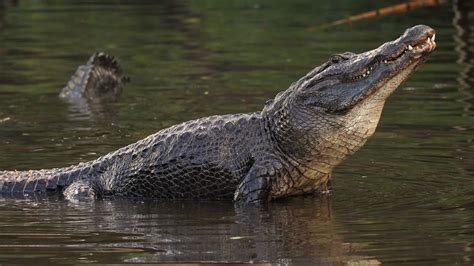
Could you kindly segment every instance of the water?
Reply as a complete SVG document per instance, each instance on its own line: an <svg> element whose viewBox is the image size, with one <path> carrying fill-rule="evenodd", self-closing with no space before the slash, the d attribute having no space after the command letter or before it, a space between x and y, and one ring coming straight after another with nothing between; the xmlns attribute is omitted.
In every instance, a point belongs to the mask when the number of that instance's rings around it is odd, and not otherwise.
<svg viewBox="0 0 474 266"><path fill-rule="evenodd" d="M162 202L100 201L73 203L53 198L31 199L0 198L0 263L92 262L97 263L167 262L272 262L284 264L375 264L384 263L421 265L474 263L474 35L473 4L468 1L449 2L336 26L320 27L348 16L400 3L396 1L189 1L129 1L18 1L17 6L7 5L0 14L0 169L32 169L64 166L95 158L176 123L213 114L245 112L260 110L264 102L332 54L348 50L362 52L400 35L406 27L425 23L436 29L438 47L430 60L388 100L377 132L364 148L338 167L333 175L334 189L330 198L298 197L260 207L239 208L224 202ZM132 80L118 102L84 107L72 106L58 99L57 94L78 65L84 63L94 50L103 50L117 56Z"/></svg>

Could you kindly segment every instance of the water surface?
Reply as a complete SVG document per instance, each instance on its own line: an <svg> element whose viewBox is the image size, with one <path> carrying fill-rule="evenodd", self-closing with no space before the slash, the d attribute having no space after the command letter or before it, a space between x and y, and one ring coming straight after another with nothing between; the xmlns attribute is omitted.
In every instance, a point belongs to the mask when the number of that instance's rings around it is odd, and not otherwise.
<svg viewBox="0 0 474 266"><path fill-rule="evenodd" d="M376 133L363 149L339 166L333 174L334 189L331 198L299 197L261 207L236 207L226 202L148 202L102 201L74 203L55 198L22 199L0 198L0 263L74 262L113 263L156 262L260 262L330 264L383 263L425 265L458 263L472 265L474 260L474 16L472 3L465 1L450 2L335 26L321 27L351 15L402 3L398 1L193 1L122 1L18 1L17 6L8 4L0 10L0 169L17 170L59 167L93 159L176 123L209 115L255 111L261 109L265 101L335 53L347 51L364 52L400 35L406 27L425 23L436 29L438 48L426 65L401 86L388 101ZM60 100L57 95L77 66L85 62L95 50L102 50L117 56L131 79L119 101L102 105L74 106Z"/></svg>

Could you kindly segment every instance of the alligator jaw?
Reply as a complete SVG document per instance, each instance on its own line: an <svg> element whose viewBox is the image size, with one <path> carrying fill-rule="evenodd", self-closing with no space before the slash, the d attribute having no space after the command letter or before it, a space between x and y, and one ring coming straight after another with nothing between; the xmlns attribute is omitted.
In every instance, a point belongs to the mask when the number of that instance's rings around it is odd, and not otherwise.
<svg viewBox="0 0 474 266"><path fill-rule="evenodd" d="M424 56L426 56L430 53L436 48L435 35L434 31L430 32L426 32L426 36L422 36L422 37L405 45L403 45L399 52L389 58L384 60L383 63L393 63L405 56L410 56L414 59L418 59Z"/></svg>
<svg viewBox="0 0 474 266"><path fill-rule="evenodd" d="M413 54L413 55L416 59L420 58L423 54L427 53L431 53L436 47L435 38L435 33L433 33L428 35L428 36L425 40L421 40L413 46L412 45L408 45L406 49Z"/></svg>
<svg viewBox="0 0 474 266"><path fill-rule="evenodd" d="M435 36L434 30L425 26L421 31L416 29L417 27L412 28L399 38L393 42L387 43L378 48L360 55L362 57L375 58L379 57L384 58L381 62L371 63L366 67L367 71L359 75L360 78L367 78L374 68L383 68L378 77L373 77L374 81L359 85L367 87L365 89L361 89L360 94L353 97L345 108L338 110L337 113L346 113L360 103L369 99L372 99L371 95L375 94L379 95L378 99L383 102L418 66L426 60L436 47ZM410 30L415 31L413 34Z"/></svg>

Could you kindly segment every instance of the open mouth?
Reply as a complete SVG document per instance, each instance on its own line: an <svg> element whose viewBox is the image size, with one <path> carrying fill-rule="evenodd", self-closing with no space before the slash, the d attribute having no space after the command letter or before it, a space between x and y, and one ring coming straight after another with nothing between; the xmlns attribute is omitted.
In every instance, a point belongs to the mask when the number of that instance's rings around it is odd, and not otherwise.
<svg viewBox="0 0 474 266"><path fill-rule="evenodd" d="M394 56L387 59L383 60L383 63L393 63L406 56L412 55L415 60L433 51L436 47L435 38L435 34L433 33L428 35L425 37L420 39L415 42L408 44L400 51Z"/></svg>

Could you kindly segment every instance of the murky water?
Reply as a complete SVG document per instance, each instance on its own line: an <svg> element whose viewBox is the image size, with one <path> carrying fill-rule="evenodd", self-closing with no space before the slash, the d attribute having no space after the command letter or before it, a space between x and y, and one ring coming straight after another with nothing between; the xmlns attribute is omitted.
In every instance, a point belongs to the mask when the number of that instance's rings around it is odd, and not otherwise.
<svg viewBox="0 0 474 266"><path fill-rule="evenodd" d="M333 176L334 190L330 198L299 197L261 207L238 208L226 202L173 203L110 201L72 203L53 198L33 199L0 198L0 262L92 262L105 263L154 262L263 262L328 264L411 263L415 265L474 263L474 5L468 1L449 2L336 26L320 27L348 16L400 3L396 1L228 1L131 1L19 1L17 6L8 5L0 10L0 169L21 169L58 167L92 159L142 138L170 125L208 115L260 110L264 102L332 54L349 50L362 53L398 36L405 28L417 24L427 24L436 29L438 46L430 61L424 66L389 99L377 132L362 150L338 167ZM75 106L62 102L57 95L77 66L85 62L94 50L103 50L117 56L132 80L118 102L103 105Z"/></svg>

